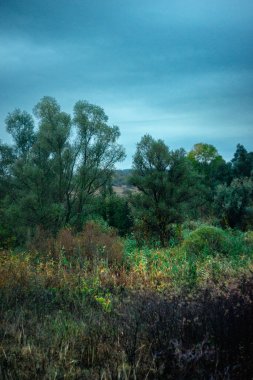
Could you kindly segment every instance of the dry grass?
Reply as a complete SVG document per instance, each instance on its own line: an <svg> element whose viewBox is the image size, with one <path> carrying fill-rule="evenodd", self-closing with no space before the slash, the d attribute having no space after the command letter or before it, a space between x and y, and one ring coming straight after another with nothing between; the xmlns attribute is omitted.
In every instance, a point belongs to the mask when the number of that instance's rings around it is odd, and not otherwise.
<svg viewBox="0 0 253 380"><path fill-rule="evenodd" d="M235 251L229 255L207 254L193 260L180 246L165 250L143 248L139 250L128 242L123 256L122 243L111 230L108 235L94 224L89 224L86 231L76 237L70 230L61 231L55 240L41 242L42 246L52 247L44 255L36 249L24 254L17 254L7 251L0 253L0 379L9 379L183 379L251 379L253 374L253 327L252 323L253 307L253 288L251 244L247 235L240 240L234 240ZM118 264L115 260L119 250L120 254ZM103 255L107 248L111 255Z"/></svg>

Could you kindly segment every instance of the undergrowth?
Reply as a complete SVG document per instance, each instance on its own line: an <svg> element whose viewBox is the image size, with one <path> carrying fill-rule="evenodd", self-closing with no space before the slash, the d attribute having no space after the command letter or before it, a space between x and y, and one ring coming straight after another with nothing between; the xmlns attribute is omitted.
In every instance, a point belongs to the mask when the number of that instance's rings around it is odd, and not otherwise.
<svg viewBox="0 0 253 380"><path fill-rule="evenodd" d="M0 259L0 378L7 379L204 379L252 379L253 329L252 325L253 303L253 255L252 234L235 231L223 231L213 227L202 225L192 231L183 230L183 240L165 249L145 247L138 248L135 241L131 238L120 240L113 230L105 230L90 222L82 233L76 237L71 230L62 230L55 239L34 242L29 251L23 252L1 251Z"/></svg>

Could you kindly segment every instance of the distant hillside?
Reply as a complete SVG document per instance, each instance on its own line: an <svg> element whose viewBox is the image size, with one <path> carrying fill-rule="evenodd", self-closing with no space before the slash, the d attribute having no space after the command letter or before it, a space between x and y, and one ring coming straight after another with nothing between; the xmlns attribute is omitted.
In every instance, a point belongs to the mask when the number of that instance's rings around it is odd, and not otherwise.
<svg viewBox="0 0 253 380"><path fill-rule="evenodd" d="M129 179L132 173L132 169L124 169L122 170L116 170L113 177L112 184L113 191L118 195L121 196L125 196L130 193L134 193L138 192L137 188L133 186L129 183Z"/></svg>
<svg viewBox="0 0 253 380"><path fill-rule="evenodd" d="M118 187L124 186L125 187L131 187L131 185L129 183L129 177L131 176L132 170L133 169L124 169L122 170L116 170L114 175L113 178L112 185Z"/></svg>

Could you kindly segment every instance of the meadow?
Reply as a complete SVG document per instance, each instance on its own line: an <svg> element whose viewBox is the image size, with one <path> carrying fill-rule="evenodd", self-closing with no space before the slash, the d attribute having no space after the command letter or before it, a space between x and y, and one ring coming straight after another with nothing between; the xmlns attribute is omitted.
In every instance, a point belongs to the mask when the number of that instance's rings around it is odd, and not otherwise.
<svg viewBox="0 0 253 380"><path fill-rule="evenodd" d="M204 379L252 379L253 327L252 323L253 303L253 231L224 230L210 225L190 222L184 223L178 237L171 240L168 248L140 245L133 237L119 238L113 229L94 222L89 222L81 233L76 235L69 229L62 229L55 238L48 238L40 231L27 250L2 250L0 256L0 378L5 379Z"/></svg>

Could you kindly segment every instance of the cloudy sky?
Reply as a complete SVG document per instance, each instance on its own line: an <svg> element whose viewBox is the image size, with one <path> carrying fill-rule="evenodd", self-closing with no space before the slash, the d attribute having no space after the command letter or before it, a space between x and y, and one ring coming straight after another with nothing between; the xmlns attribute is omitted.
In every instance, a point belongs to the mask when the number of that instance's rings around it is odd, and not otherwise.
<svg viewBox="0 0 253 380"><path fill-rule="evenodd" d="M109 123L120 126L121 133L121 143L125 146L128 157L119 167L130 167L136 144L146 132L157 138L162 138L171 149L182 147L189 151L196 142L212 143L227 160L232 158L238 142L242 143L249 151L253 149L253 0L57 0L0 0L0 137L2 141L9 141L5 129L5 116L17 107L30 112L42 96L47 95L55 97L64 110L71 113L75 102L81 99L102 106L109 117Z"/></svg>

